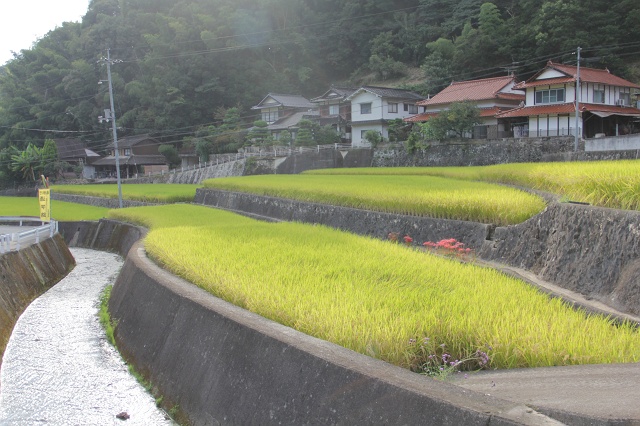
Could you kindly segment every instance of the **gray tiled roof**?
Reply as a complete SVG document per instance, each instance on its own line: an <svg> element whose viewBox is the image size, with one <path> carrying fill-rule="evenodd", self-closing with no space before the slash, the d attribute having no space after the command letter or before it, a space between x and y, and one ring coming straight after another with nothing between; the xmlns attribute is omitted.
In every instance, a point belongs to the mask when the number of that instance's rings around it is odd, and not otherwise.
<svg viewBox="0 0 640 426"><path fill-rule="evenodd" d="M146 134L142 135L137 135L124 137L118 140L118 148L129 148L136 145L140 144L141 142L149 140L148 144L154 144L158 145L160 142L156 139ZM110 147L113 147L113 143L111 143Z"/></svg>
<svg viewBox="0 0 640 426"><path fill-rule="evenodd" d="M298 112L282 118L268 126L268 130L282 130L297 126L299 122L303 119L308 117L310 118L315 117L319 115L319 113L314 111L308 112Z"/></svg>
<svg viewBox="0 0 640 426"><path fill-rule="evenodd" d="M419 94L412 91L401 89L390 88L373 86L362 86L351 95L348 97L351 98L358 93L362 91L367 91L381 97L387 98L402 99L419 101L427 98Z"/></svg>
<svg viewBox="0 0 640 426"><path fill-rule="evenodd" d="M124 165L160 165L167 164L167 161L165 157L161 155L133 155L129 156L120 156L119 161L121 166ZM93 165L104 166L115 166L115 156L108 156L94 162Z"/></svg>
<svg viewBox="0 0 640 426"><path fill-rule="evenodd" d="M260 103L251 109L259 109L268 107L279 106L293 108L306 108L310 109L315 108L315 105L306 98L300 95L280 94L269 93ZM272 98L277 102L274 104L267 104L263 105L264 101L268 98Z"/></svg>
<svg viewBox="0 0 640 426"><path fill-rule="evenodd" d="M332 86L329 90L322 95L318 97L311 99L312 102L316 102L337 99L344 99L351 95L357 90L356 88L336 87Z"/></svg>
<svg viewBox="0 0 640 426"><path fill-rule="evenodd" d="M57 149L59 159L64 160L71 159L86 158L87 154L84 143L78 139L63 138L61 139L54 139Z"/></svg>

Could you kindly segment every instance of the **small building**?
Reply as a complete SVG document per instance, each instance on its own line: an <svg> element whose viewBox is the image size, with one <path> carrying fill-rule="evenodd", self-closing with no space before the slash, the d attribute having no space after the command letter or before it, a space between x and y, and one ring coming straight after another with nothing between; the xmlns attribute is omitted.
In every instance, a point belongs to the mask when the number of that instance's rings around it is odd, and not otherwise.
<svg viewBox="0 0 640 426"><path fill-rule="evenodd" d="M351 142L351 103L346 99L353 94L357 89L344 87L338 87L332 86L329 90L322 95L318 97L311 99L312 102L318 105L319 117L318 121L321 126L332 126L344 141Z"/></svg>
<svg viewBox="0 0 640 426"><path fill-rule="evenodd" d="M576 135L576 93L579 93L578 102L579 109L578 126L578 134L585 138L623 135L640 132L640 109L634 106L635 92L640 91L640 86L614 75L607 69L599 69L580 67L579 90L576 90L578 71L576 66L559 64L549 61L546 67L527 80L513 87L527 94L524 106L496 115L500 119L516 119L520 121L514 127L516 134L533 137Z"/></svg>
<svg viewBox="0 0 640 426"><path fill-rule="evenodd" d="M160 141L148 135L138 135L136 136L129 136L118 140L119 161L121 178L131 178L140 175L153 174L165 172L169 172L169 166L165 157L158 152ZM96 177L101 178L111 178L116 177L116 160L113 142L110 146L111 150L109 155L93 163L96 168Z"/></svg>
<svg viewBox="0 0 640 426"><path fill-rule="evenodd" d="M473 134L469 137L484 139L492 139L513 136L508 125L498 120L496 115L500 113L517 107L525 101L525 96L521 91L513 90L517 82L513 75L465 81L455 81L436 95L426 100L421 101L416 104L423 107L425 112L404 119L408 122L425 122L436 115L441 111L448 109L452 103L463 102L470 102L480 110L481 123L473 129Z"/></svg>
<svg viewBox="0 0 640 426"><path fill-rule="evenodd" d="M95 168L93 165L94 162L100 159L100 155L87 148L84 142L78 139L66 138L59 139L54 139L57 149L58 157L59 161L65 162L75 167L82 167L82 178L90 179L95 177Z"/></svg>
<svg viewBox="0 0 640 426"><path fill-rule="evenodd" d="M397 119L403 119L420 112L417 103L426 98L412 91L392 88L369 86L362 86L344 99L351 103L352 147L365 147L370 145L364 138L365 133L371 130L379 132L384 138L388 138L388 122Z"/></svg>

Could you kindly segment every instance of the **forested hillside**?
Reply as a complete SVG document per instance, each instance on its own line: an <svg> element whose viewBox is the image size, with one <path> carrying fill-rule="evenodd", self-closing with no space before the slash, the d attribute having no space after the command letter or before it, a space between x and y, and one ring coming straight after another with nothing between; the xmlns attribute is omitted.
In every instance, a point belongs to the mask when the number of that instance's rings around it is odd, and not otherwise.
<svg viewBox="0 0 640 426"><path fill-rule="evenodd" d="M92 0L81 23L67 23L48 34L28 50L23 50L0 70L0 151L0 164L10 145L22 150L31 142L41 147L47 137L81 137L97 150L104 148L110 139L109 126L96 120L109 105L107 85L97 83L106 79L106 66L98 62L109 47L112 58L121 61L112 65L116 110L120 135L148 132L177 140L202 126L219 123L226 108L239 107L241 116L251 122L254 117L250 109L269 92L298 93L311 97L321 95L330 84L396 81L411 70L414 76L410 87L425 94L434 93L454 80L503 75L511 71L524 80L550 60L575 63L574 52L578 46L583 48L584 65L609 68L612 72L637 82L639 78L629 65L640 58L640 2L633 0L499 0L487 3L477 0Z"/></svg>

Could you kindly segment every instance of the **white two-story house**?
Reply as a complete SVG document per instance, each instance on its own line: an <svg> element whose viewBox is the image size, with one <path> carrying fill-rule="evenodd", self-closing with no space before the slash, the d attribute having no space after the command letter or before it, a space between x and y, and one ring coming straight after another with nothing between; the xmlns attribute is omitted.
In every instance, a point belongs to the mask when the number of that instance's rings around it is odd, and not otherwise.
<svg viewBox="0 0 640 426"><path fill-rule="evenodd" d="M578 115L578 134L585 138L605 136L616 136L634 132L640 117L640 110L636 106L636 92L640 90L640 86L612 74L606 69L598 69L581 67L578 80L577 66L565 65L548 62L547 66L529 79L516 85L513 89L525 91L526 97L524 106L496 115L500 119L519 119L515 126L515 133L533 137L575 135L576 127L576 81L579 80Z"/></svg>
<svg viewBox="0 0 640 426"><path fill-rule="evenodd" d="M351 102L351 116L352 146L357 147L369 146L363 135L370 130L379 132L384 138L388 138L388 121L396 119L402 119L418 113L421 108L416 104L425 98L414 92L406 90L371 86L362 86L344 100Z"/></svg>

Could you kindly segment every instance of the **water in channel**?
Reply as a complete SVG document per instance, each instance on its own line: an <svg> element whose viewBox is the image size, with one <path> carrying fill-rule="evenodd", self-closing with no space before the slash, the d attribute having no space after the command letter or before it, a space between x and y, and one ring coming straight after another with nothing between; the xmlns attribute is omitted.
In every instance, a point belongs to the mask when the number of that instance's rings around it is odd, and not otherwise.
<svg viewBox="0 0 640 426"><path fill-rule="evenodd" d="M98 317L100 295L105 286L113 283L122 265L122 259L115 254L85 249L73 248L72 252L77 262L76 268L65 278L29 306L18 320L7 346L0 371L0 425L169 425L173 424L162 411L157 408L153 399L128 371L116 350L108 343ZM125 421L115 416L125 412L129 417Z"/></svg>

